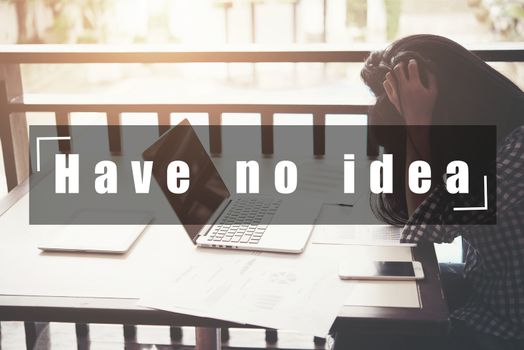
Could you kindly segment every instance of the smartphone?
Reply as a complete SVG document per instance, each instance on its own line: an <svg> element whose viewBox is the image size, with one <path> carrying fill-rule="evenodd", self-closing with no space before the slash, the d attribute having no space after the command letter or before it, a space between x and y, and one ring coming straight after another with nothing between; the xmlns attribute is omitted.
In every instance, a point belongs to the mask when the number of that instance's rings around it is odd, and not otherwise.
<svg viewBox="0 0 524 350"><path fill-rule="evenodd" d="M340 279L373 280L418 280L424 278L423 268L421 263L417 261L344 261L339 264L339 275Z"/></svg>

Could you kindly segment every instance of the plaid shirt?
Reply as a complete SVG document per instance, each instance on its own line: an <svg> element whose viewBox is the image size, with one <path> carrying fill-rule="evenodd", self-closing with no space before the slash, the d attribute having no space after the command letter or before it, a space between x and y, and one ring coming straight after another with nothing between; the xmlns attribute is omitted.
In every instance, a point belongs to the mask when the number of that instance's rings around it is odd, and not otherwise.
<svg viewBox="0 0 524 350"><path fill-rule="evenodd" d="M472 211L467 213L468 217L461 211L461 219L466 225L445 225L446 222L456 222L454 215L460 215L452 207L465 205L454 203L443 184L437 185L411 216L402 233L402 240L408 242L428 241L433 242L451 242L460 234L469 246L466 257L464 275L471 283L473 292L466 304L452 313L450 317L461 320L477 331L508 339L524 339L524 152L524 126L520 126L509 135L497 152L496 161L497 184L496 198L496 225L467 225L469 223L479 223L487 215L495 215L495 210L483 211ZM430 225L423 224L429 220L443 224Z"/></svg>

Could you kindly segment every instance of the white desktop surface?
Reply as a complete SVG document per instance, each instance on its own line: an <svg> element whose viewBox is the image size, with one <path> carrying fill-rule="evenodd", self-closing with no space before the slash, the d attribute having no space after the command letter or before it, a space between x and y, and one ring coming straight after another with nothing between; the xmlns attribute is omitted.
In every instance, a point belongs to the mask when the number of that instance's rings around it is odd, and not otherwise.
<svg viewBox="0 0 524 350"><path fill-rule="evenodd" d="M182 227L178 225L157 225L148 227L128 253L121 255L66 253L45 253L37 248L37 243L47 235L53 235L53 225L29 225L29 195L27 194L0 217L0 294L13 295L138 298L151 288L155 288L155 281L171 275L175 266L190 262L193 257L208 259L217 263L225 256L232 254L247 256L254 253L238 251L197 248L190 241ZM355 305L403 307L420 307L417 286L414 281L362 282L349 281L356 284L346 304ZM311 257L334 256L343 259L347 257L381 260L412 260L411 247L391 247L336 245L320 245L310 243L304 253L299 255L267 253L260 253L280 259L307 259ZM335 263L332 269L338 269Z"/></svg>

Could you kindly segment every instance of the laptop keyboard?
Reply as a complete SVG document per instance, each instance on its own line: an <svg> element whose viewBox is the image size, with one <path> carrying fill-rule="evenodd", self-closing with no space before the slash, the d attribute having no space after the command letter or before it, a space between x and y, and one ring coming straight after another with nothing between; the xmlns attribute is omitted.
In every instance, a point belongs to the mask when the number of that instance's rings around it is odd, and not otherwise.
<svg viewBox="0 0 524 350"><path fill-rule="evenodd" d="M248 198L244 199L240 198L234 200L226 212L213 227L207 236L209 241L229 243L237 243L258 244L276 212L281 204L281 200L254 198Z"/></svg>

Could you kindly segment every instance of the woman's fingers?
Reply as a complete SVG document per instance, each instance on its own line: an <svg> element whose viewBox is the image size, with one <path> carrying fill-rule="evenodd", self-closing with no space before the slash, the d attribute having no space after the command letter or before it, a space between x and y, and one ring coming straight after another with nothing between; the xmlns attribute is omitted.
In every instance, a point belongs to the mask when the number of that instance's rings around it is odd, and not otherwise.
<svg viewBox="0 0 524 350"><path fill-rule="evenodd" d="M414 59L410 59L408 65L408 72L409 76L408 79L413 82L416 83L420 83L420 79L418 65L416 60Z"/></svg>
<svg viewBox="0 0 524 350"><path fill-rule="evenodd" d="M404 66L403 62L399 63L393 68L393 70L395 77L401 86L407 79L407 78L405 74Z"/></svg>
<svg viewBox="0 0 524 350"><path fill-rule="evenodd" d="M383 83L383 85L389 100L395 107L400 114L400 103L398 95L396 90L394 78L391 73L387 73L386 75L386 79Z"/></svg>
<svg viewBox="0 0 524 350"><path fill-rule="evenodd" d="M392 87L396 87L397 85L395 77L393 73L389 72L385 75L387 81L391 84Z"/></svg>
<svg viewBox="0 0 524 350"><path fill-rule="evenodd" d="M400 97L398 89L398 85L396 80L394 74L390 72L389 71L386 75L386 80L389 84L390 88L392 92L391 93L390 102L392 102L395 107L396 108L398 113L401 113L401 106Z"/></svg>
<svg viewBox="0 0 524 350"><path fill-rule="evenodd" d="M437 90L437 87L436 76L432 73L428 71L427 70L428 82L428 89L431 90Z"/></svg>
<svg viewBox="0 0 524 350"><path fill-rule="evenodd" d="M400 63L395 66L392 74L397 85L391 83L390 79L386 79L388 92L388 96L402 116L407 125L431 125L433 110L436 102L437 94L436 80L434 75L427 73L428 79L428 86L426 87L421 83L418 63L414 59L408 62ZM407 68L408 75L405 74Z"/></svg>
<svg viewBox="0 0 524 350"><path fill-rule="evenodd" d="M389 81L385 80L383 83L383 86L385 91L389 99L392 103L394 99L394 91Z"/></svg>

